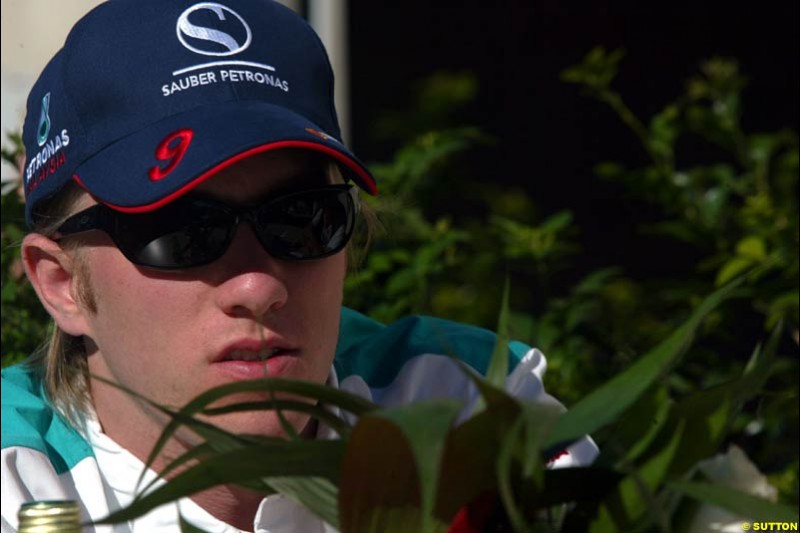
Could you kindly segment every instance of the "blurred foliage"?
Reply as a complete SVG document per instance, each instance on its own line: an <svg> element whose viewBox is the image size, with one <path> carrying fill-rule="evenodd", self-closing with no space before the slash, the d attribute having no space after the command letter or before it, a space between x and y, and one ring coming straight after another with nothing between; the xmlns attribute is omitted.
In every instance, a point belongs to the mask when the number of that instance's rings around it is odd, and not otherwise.
<svg viewBox="0 0 800 533"><path fill-rule="evenodd" d="M513 280L511 335L541 348L548 357L547 387L569 406L629 366L649 347L668 336L707 292L744 272L752 272L737 299L713 312L686 362L664 379L669 394L688 395L725 382L741 371L754 345L777 327L781 330L778 358L765 386L769 393L752 402L725 440L739 443L775 478L785 501L798 502L797 452L798 410L798 139L794 130L753 133L742 131L742 92L746 84L735 60L715 58L705 62L677 98L648 120L639 118L612 87L623 53L591 50L582 63L563 71L562 80L579 85L588 95L609 106L638 139L650 162L631 168L620 162L599 162L596 177L622 184L628 201L645 213L659 213L657 223L642 221L638 230L652 238L678 242L695 262L691 273L678 270L655 279L635 279L626 273L626 264L610 264L597 271L581 271L580 231L569 210L545 216L524 191L472 176L462 163L492 140L456 120L475 82L468 74L438 74L427 81L430 87L414 96L452 91L460 98L435 100L441 108L416 122L430 128L411 137L388 164L373 165L382 193L370 202L380 214L386 230L377 237L367 260L346 283L346 303L386 323L409 313L431 314L492 328L505 274ZM558 293L556 279L566 271L580 281ZM423 106L412 104L412 109L396 115L415 116Z"/></svg>
<svg viewBox="0 0 800 533"><path fill-rule="evenodd" d="M2 320L1 338L3 366L20 361L26 357L46 340L48 328L48 316L24 274L19 252L19 246L26 231L24 209L19 182L3 183L3 190L1 210L2 224L0 235L2 277L0 293L0 300ZM23 150L21 135L12 133L8 135L11 146L2 148L2 159L17 168L21 166Z"/></svg>
<svg viewBox="0 0 800 533"><path fill-rule="evenodd" d="M548 356L547 390L571 407L582 399L642 361L642 354L671 336L712 290L746 273L735 297L710 311L680 364L666 370L616 419L592 431L605 453L599 464L630 472L614 503L583 510L598 530L646 530L648 525L668 526L672 516L678 521L686 506L676 494L699 495L703 487L677 485L665 493L664 484L691 473L693 464L732 443L742 447L780 492L780 501L796 508L798 504L798 159L798 133L789 129L771 132L744 132L742 95L746 82L734 60L717 58L704 62L680 95L647 120L638 116L612 86L624 54L597 48L561 76L613 110L641 144L649 162L633 167L618 161L598 162L596 176L622 186L630 204L659 217L640 223L639 231L651 237L680 244L694 262L691 272L663 269L658 279L635 279L624 262L592 271L581 270L580 230L571 211L550 212L534 203L524 190L475 175L467 157L496 141L477 128L459 121L460 112L477 94L477 81L466 73L440 73L416 86L407 110L388 115L376 124L376 134L401 146L389 163L371 164L382 193L367 200L382 221L366 258L345 281L345 303L385 323L416 312L494 328L504 279L511 278L510 336L538 347ZM21 275L16 248L24 227L17 194L3 196L2 318L3 364L29 353L44 337L44 314ZM564 273L579 281L563 289ZM772 332L767 358L756 346L765 346ZM4 151L4 158L15 160L14 150Z"/></svg>

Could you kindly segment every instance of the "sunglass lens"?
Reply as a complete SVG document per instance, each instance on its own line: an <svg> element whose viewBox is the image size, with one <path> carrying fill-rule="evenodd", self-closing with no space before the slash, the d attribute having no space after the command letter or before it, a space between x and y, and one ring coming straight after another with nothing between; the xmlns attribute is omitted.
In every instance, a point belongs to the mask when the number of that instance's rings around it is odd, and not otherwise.
<svg viewBox="0 0 800 533"><path fill-rule="evenodd" d="M230 219L218 211L177 203L162 210L149 220L147 225L151 227L153 231L148 231L140 225L137 229L139 238L133 258L135 263L157 268L172 269L188 268L209 263L220 257L228 246L233 228Z"/></svg>
<svg viewBox="0 0 800 533"><path fill-rule="evenodd" d="M286 260L305 260L318 259L337 253L343 249L351 236L354 223L353 200L345 189L327 189L329 190L310 191L284 197L268 205L258 216L259 237L267 250L275 257Z"/></svg>

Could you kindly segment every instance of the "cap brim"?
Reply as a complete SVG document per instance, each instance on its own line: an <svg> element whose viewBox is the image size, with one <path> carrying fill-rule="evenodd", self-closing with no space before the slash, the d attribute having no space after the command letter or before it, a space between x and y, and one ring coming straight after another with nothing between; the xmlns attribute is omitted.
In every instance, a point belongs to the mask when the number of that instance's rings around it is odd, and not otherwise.
<svg viewBox="0 0 800 533"><path fill-rule="evenodd" d="M156 209L177 198L231 164L257 153L282 148L301 148L324 153L337 161L348 177L370 194L378 193L375 181L364 165L343 145L320 130L318 126L298 114L281 107L261 102L245 101L224 103L212 107L200 108L171 117L128 136L101 150L76 168L74 178L98 200L118 210L130 212L144 212ZM150 169L155 167L164 168L168 162L156 158L157 147L173 133L187 129L192 131L191 142L177 165L162 179L150 179Z"/></svg>

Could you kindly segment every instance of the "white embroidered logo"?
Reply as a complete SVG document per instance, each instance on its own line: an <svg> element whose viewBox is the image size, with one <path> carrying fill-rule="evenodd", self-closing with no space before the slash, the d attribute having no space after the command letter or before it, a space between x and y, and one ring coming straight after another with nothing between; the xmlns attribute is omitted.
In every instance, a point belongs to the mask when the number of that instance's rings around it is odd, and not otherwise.
<svg viewBox="0 0 800 533"><path fill-rule="evenodd" d="M178 18L176 26L177 37L183 47L195 53L207 56L223 57L241 53L252 44L252 33L250 27L240 15L226 6L212 2L200 2L186 9ZM162 95L166 97L199 87L222 83L246 83L272 87L288 93L289 89L288 81L277 76L275 67L265 63L239 59L226 58L182 67L172 71L172 80L161 85ZM215 18L221 23L217 25L221 29L199 25L204 20L213 26Z"/></svg>
<svg viewBox="0 0 800 533"><path fill-rule="evenodd" d="M242 52L250 45L252 37L250 27L240 15L231 9L221 4L210 2L203 2L194 5L183 12L178 19L176 31L179 40L184 47L196 53L209 56L230 56ZM215 29L196 25L189 21L189 16L193 13L201 10L210 11L214 13L220 21L238 21L241 26L238 34L244 33L244 42L240 43L237 38L225 32ZM199 41L191 45L187 37L193 38ZM202 42L208 42L208 46L202 47ZM233 16L226 19L226 13ZM220 51L220 47L225 48L227 51ZM243 35L237 35L241 41Z"/></svg>

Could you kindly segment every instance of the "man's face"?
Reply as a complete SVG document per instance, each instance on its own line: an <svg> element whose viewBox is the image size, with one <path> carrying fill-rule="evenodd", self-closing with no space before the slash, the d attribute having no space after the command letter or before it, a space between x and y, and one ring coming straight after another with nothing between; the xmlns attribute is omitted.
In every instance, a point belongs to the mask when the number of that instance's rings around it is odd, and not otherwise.
<svg viewBox="0 0 800 533"><path fill-rule="evenodd" d="M209 388L227 383L267 376L308 380L322 384L328 376L336 347L346 263L344 252L317 261L287 262L274 259L261 246L248 223L242 223L224 256L211 264L175 273L157 272L136 267L123 256L106 235L94 231L83 250L89 279L97 304L97 313L86 313L90 372L121 384L159 403L179 407ZM285 150L257 155L236 163L197 187L191 194L210 197L232 205L251 204L280 193L325 185L324 163L307 151ZM92 390L94 405L106 433L138 455L147 454L164 421L157 414L119 390L92 379ZM278 435L282 433L277 417L270 411L217 416L212 421L234 432ZM278 354L265 363L254 360L264 348ZM236 401L269 399L268 393L236 396ZM308 418L287 415L294 426L301 431Z"/></svg>

